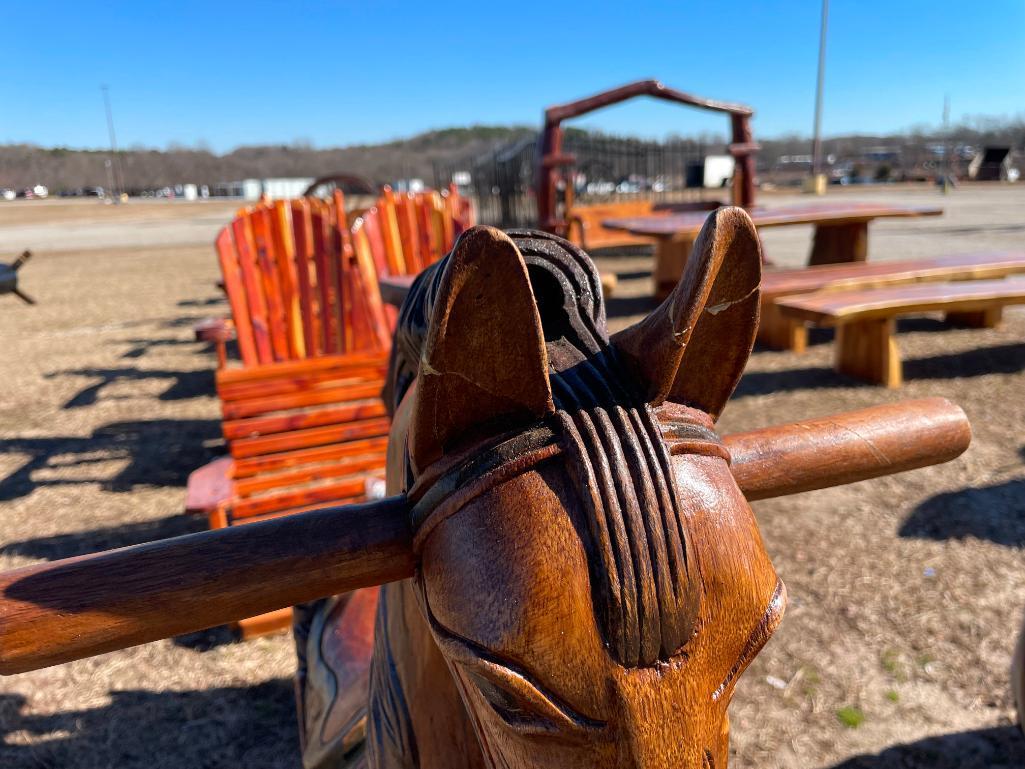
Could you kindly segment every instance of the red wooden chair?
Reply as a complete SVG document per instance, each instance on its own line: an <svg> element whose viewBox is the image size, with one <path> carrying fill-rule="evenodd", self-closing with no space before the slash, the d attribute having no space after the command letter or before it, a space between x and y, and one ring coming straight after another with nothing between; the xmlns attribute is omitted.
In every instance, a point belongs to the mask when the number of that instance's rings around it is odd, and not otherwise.
<svg viewBox="0 0 1025 769"><path fill-rule="evenodd" d="M471 223L469 205L456 193L395 194L387 187L376 205L348 226L341 192L328 203L312 197L293 201L265 201L244 210L218 235L216 246L233 320L205 323L198 335L216 346L219 361L215 384L222 403L223 431L230 455L198 469L190 476L186 509L206 514L213 529L329 505L361 501L375 480L382 477L388 422L380 397L396 310L381 303L377 274L414 274L449 252L457 235ZM287 613L240 623L244 636L275 629L287 622ZM228 366L227 343L235 338L242 366Z"/></svg>
<svg viewBox="0 0 1025 769"><path fill-rule="evenodd" d="M472 208L469 201L461 196L454 185L444 194L432 190L416 193L395 193L386 186L376 204L355 220L352 227L352 238L355 250L368 262L373 262L379 276L413 275L440 259L451 250L458 235L474 223ZM393 330L398 311L390 305L384 308L389 328Z"/></svg>
<svg viewBox="0 0 1025 769"><path fill-rule="evenodd" d="M188 508L207 513L211 528L242 524L322 506L363 501L372 480L383 477L388 422L381 396L391 336L379 293L374 262L353 250L340 192L330 203L312 199L264 202L244 210L217 236L216 245L230 307L241 366L227 366L226 333L212 339L218 349L217 391L222 403L223 431L230 455L196 471L190 479ZM287 611L240 622L243 638L287 625Z"/></svg>

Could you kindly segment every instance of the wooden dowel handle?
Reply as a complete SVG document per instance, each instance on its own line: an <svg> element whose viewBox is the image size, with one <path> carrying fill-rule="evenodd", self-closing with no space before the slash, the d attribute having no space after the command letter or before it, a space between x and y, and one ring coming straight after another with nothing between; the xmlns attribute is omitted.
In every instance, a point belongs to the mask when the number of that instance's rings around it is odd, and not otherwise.
<svg viewBox="0 0 1025 769"><path fill-rule="evenodd" d="M960 408L946 399L939 397L905 401L728 436L724 440L732 455L732 469L738 484L749 500L758 500L854 482L949 461L966 451L971 439L971 430L967 417Z"/></svg>
<svg viewBox="0 0 1025 769"><path fill-rule="evenodd" d="M322 510L247 525L209 531L23 568L0 575L0 674L7 675L40 668L226 623L317 598L410 577L414 569L408 506L403 496L377 502Z"/></svg>
<svg viewBox="0 0 1025 769"><path fill-rule="evenodd" d="M253 524L205 532L23 568L0 575L0 674L18 673L226 623L314 599L409 577L414 571L408 504L403 496L378 502L320 510ZM947 400L935 398L874 408L726 437L735 478L749 499L760 499L846 483L947 461L963 453L971 438L966 415Z"/></svg>

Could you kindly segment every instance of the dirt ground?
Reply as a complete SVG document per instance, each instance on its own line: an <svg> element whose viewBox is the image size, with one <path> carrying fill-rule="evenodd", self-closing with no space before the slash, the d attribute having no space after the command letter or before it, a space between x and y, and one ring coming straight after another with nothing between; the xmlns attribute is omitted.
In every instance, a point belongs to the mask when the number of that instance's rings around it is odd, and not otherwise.
<svg viewBox="0 0 1025 769"><path fill-rule="evenodd" d="M954 463L888 478L755 504L769 551L791 594L791 604L782 627L745 676L732 706L733 767L873 767L1025 767L1025 740L1012 725L1007 664L1025 601L1025 311L1015 309L998 330L954 330L932 316L900 323L907 383L898 393L860 384L832 372L830 333L820 333L806 356L757 350L720 426L730 432L912 397L941 394L964 406L975 428L972 448ZM220 450L211 352L192 340L191 325L197 319L226 311L214 285L218 272L210 243L235 206L222 203L142 202L113 207L90 201L30 201L0 205L0 262L30 247L36 256L22 271L23 288L40 302L33 308L0 296L0 569L199 530L203 522L181 515L186 475ZM0 768L298 768L290 676L295 662L289 636L237 644L225 632L209 631L0 681ZM925 189L833 193L864 199L937 203L947 208L945 217L876 223L870 233L870 255L882 259L996 248L1025 248L1025 187L964 188L945 198ZM650 256L617 256L598 260L621 277L609 306L617 326L650 308ZM807 252L811 228L786 228L765 232L766 251L779 264L800 264Z"/></svg>

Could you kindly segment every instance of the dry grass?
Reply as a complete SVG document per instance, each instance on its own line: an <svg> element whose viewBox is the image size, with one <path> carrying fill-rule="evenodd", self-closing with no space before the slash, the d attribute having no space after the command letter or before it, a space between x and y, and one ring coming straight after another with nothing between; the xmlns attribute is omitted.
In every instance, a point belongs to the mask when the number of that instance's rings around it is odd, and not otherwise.
<svg viewBox="0 0 1025 769"><path fill-rule="evenodd" d="M960 402L974 422L975 440L967 455L951 464L866 483L756 504L767 546L793 597L783 628L745 676L732 709L734 767L980 767L1025 765L1025 742L1010 725L1007 662L1025 601L1025 312L1014 310L1003 328L991 331L954 331L932 318L904 322L899 342L907 357L907 384L899 394L864 386L831 373L828 335L805 356L757 351L721 426L734 431L908 397L939 394ZM46 227L49 243L23 271L24 287L41 302L34 309L0 297L0 523L0 568L179 534L202 526L180 514L186 474L215 453L219 429L209 353L190 340L192 320L224 310L213 284L218 273L209 243L231 206L152 203L121 207L31 202L0 207L0 260L33 243L21 239ZM289 678L294 663L290 639L284 636L238 645L213 631L195 638L166 641L0 681L0 767L298 767ZM874 258L1022 245L1025 189L965 190L946 200L946 218L874 226L871 246ZM622 277L611 311L624 317L645 311L650 260L642 256L602 260ZM766 246L779 262L799 261L807 247L807 231L768 232ZM923 190L900 198L936 200Z"/></svg>

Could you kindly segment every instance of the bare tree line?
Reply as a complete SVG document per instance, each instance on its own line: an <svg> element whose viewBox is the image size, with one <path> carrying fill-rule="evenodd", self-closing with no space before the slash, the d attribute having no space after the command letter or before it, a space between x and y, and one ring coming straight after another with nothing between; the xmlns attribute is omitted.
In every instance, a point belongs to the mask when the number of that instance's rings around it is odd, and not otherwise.
<svg viewBox="0 0 1025 769"><path fill-rule="evenodd" d="M336 173L361 174L377 185L407 178L420 178L433 183L435 167L453 168L503 145L533 135L534 129L526 127L476 126L431 131L406 139L381 144L319 149L303 144L242 147L221 155L202 148L130 149L120 153L126 188L137 191L187 183L213 186L218 183L249 178L321 176ZM0 146L0 187L23 188L42 183L54 191L108 186L107 151L43 147L26 144ZM854 135L829 138L824 143L824 152L843 157L853 157L871 147L881 145L902 148L910 163L940 141L952 147L1002 145L1021 148L1025 145L1025 117L1011 120L976 118L972 123L956 126L947 131L916 129L888 135ZM771 168L781 157L810 153L810 140L796 135L760 140L759 168Z"/></svg>

